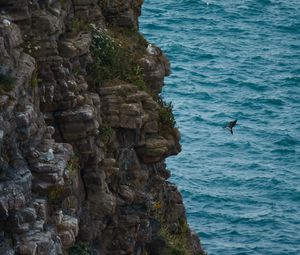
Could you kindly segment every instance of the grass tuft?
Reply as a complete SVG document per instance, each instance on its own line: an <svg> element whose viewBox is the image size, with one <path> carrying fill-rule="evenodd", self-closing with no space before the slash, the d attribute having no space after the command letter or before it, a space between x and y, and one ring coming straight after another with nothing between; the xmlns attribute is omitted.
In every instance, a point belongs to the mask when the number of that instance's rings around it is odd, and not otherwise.
<svg viewBox="0 0 300 255"><path fill-rule="evenodd" d="M32 74L31 80L30 84L31 82L31 87L34 88L38 86L39 82L43 81L38 77L38 70L36 69Z"/></svg>
<svg viewBox="0 0 300 255"><path fill-rule="evenodd" d="M105 144L107 144L110 140L113 134L113 130L112 127L107 124L102 125L104 126L99 127L99 137L100 141L104 143Z"/></svg>

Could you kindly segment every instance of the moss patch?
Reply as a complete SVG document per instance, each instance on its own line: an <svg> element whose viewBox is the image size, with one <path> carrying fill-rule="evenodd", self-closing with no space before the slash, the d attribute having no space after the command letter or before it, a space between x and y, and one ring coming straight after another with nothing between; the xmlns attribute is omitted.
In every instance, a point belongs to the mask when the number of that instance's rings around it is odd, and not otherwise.
<svg viewBox="0 0 300 255"><path fill-rule="evenodd" d="M65 190L64 186L54 186L50 188L49 188L47 196L48 197L48 201L52 204L57 204L62 201L64 196Z"/></svg>
<svg viewBox="0 0 300 255"><path fill-rule="evenodd" d="M71 175L76 172L79 171L80 167L80 160L78 156L74 154L75 155L72 155L68 162L67 169L68 173Z"/></svg>
<svg viewBox="0 0 300 255"><path fill-rule="evenodd" d="M176 234L176 235L171 233L171 232L166 226L162 226L159 233L164 239L166 242L166 246L161 255L193 255L192 251L189 248L187 236L187 234L185 233Z"/></svg>
<svg viewBox="0 0 300 255"><path fill-rule="evenodd" d="M74 35L78 34L81 31L87 31L89 30L89 26L88 23L82 20L77 18L73 18L72 20L71 27L71 34Z"/></svg>

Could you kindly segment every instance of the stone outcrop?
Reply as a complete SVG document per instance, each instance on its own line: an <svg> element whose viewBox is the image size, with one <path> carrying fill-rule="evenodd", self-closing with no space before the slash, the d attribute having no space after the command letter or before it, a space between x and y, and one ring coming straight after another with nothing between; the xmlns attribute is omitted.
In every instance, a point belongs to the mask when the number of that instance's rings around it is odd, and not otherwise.
<svg viewBox="0 0 300 255"><path fill-rule="evenodd" d="M138 16L140 16L142 0L54 0L40 1L34 0L0 1L0 210L0 254L40 255L47 254L78 254L82 251L92 254L120 255L125 254L203 254L198 238L188 228L182 198L176 187L166 180L171 176L164 163L166 157L180 152L179 132L162 119L171 117L161 110L165 107L157 97L162 87L164 77L170 73L169 62L159 48L150 44L140 46L137 52L130 42L132 37L128 36L126 46L139 68L136 75L141 75L147 89L143 90L128 80L117 78L100 82L99 86L90 84L88 67L95 62L90 51L93 39L89 24L104 29L114 26L138 36ZM175 239L180 241L177 248Z"/></svg>

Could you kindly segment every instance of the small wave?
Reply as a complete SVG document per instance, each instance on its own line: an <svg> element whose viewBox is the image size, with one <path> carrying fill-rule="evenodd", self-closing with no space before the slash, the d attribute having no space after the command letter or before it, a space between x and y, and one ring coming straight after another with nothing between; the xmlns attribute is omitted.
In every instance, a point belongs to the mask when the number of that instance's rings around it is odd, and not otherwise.
<svg viewBox="0 0 300 255"><path fill-rule="evenodd" d="M281 25L277 26L278 29L284 32L293 33L299 33L300 31L300 24L298 23L294 24L292 24L288 26Z"/></svg>
<svg viewBox="0 0 300 255"><path fill-rule="evenodd" d="M228 29L228 32L233 33L235 36L235 34L239 34L239 33L241 34L245 32L245 30L237 27L230 27L232 28ZM230 17L231 16L233 18L240 18L241 16L241 14L237 13L231 13Z"/></svg>
<svg viewBox="0 0 300 255"><path fill-rule="evenodd" d="M270 188L274 186L282 185L286 185L285 184L284 180L280 180L276 178L264 177L253 177L255 178L250 178L245 181L245 185L249 186L247 187L266 188Z"/></svg>
<svg viewBox="0 0 300 255"><path fill-rule="evenodd" d="M256 218L248 219L247 221L248 225L252 225L253 224L261 226L264 225L268 225L273 226L277 224L278 224L278 220L275 219L270 217L269 218L265 218L264 217L260 218Z"/></svg>
<svg viewBox="0 0 300 255"><path fill-rule="evenodd" d="M219 5L217 5L217 3L213 0L203 0L201 1L202 3L203 4L210 7L217 7L221 9L223 8ZM197 0L196 0L197 2L199 1Z"/></svg>
<svg viewBox="0 0 300 255"><path fill-rule="evenodd" d="M215 114L211 117L213 117L213 119L224 119L229 117L228 114L227 114L223 112Z"/></svg>
<svg viewBox="0 0 300 255"><path fill-rule="evenodd" d="M261 91L261 92L269 90L267 89L269 88L265 85L256 83L248 82L243 82L239 83L239 86L241 86L251 89L255 91Z"/></svg>
<svg viewBox="0 0 300 255"><path fill-rule="evenodd" d="M199 115L195 116L193 116L192 119L192 121L199 122L201 122L206 121Z"/></svg>
<svg viewBox="0 0 300 255"><path fill-rule="evenodd" d="M232 149L236 149L241 147L240 144L238 144L234 142L228 142L224 144L223 143L222 147L231 148Z"/></svg>
<svg viewBox="0 0 300 255"><path fill-rule="evenodd" d="M272 199L278 199L288 201L299 202L300 200L300 191L299 191L294 188L287 188L283 189L278 189L270 190L269 195Z"/></svg>
<svg viewBox="0 0 300 255"><path fill-rule="evenodd" d="M286 103L283 100L275 98L259 98L258 97L257 102L268 105L278 106L282 106Z"/></svg>
<svg viewBox="0 0 300 255"><path fill-rule="evenodd" d="M271 109L264 109L263 114L263 116L268 116L268 118L274 118L278 117L278 113L274 111ZM268 122L269 121L265 120L261 123L263 123L267 124Z"/></svg>
<svg viewBox="0 0 300 255"><path fill-rule="evenodd" d="M269 5L273 4L273 1L269 0L260 0L259 3L263 5Z"/></svg>
<svg viewBox="0 0 300 255"><path fill-rule="evenodd" d="M214 59L218 56L212 54L206 53L201 53L203 54L199 54L198 53L197 58L199 61L204 60L209 60Z"/></svg>
<svg viewBox="0 0 300 255"><path fill-rule="evenodd" d="M261 61L265 59L261 56L255 56L250 59L253 61Z"/></svg>
<svg viewBox="0 0 300 255"><path fill-rule="evenodd" d="M274 142L275 145L288 147L291 146L297 145L300 142L298 141L294 138L288 135L286 137L276 141L277 142Z"/></svg>
<svg viewBox="0 0 300 255"><path fill-rule="evenodd" d="M221 203L228 202L231 200L228 198L220 196L216 196L207 194L203 194L199 196L197 196L197 202L203 202L208 203L206 202L215 203Z"/></svg>
<svg viewBox="0 0 300 255"><path fill-rule="evenodd" d="M257 170L258 169L262 169L262 165L258 163L251 163L248 167L248 168L253 170L256 169Z"/></svg>
<svg viewBox="0 0 300 255"><path fill-rule="evenodd" d="M284 79L284 84L286 87L286 84L299 86L300 82L300 77L298 76L294 76L296 77L289 77Z"/></svg>
<svg viewBox="0 0 300 255"><path fill-rule="evenodd" d="M239 82L231 77L229 78L227 78L220 81L220 83L225 83L231 85L238 84Z"/></svg>
<svg viewBox="0 0 300 255"><path fill-rule="evenodd" d="M296 150L292 149L275 149L271 151L271 153L280 155L295 154L296 152Z"/></svg>
<svg viewBox="0 0 300 255"><path fill-rule="evenodd" d="M205 92L198 92L197 94L196 92L195 98L202 100L208 100L212 99L212 97L209 93Z"/></svg>

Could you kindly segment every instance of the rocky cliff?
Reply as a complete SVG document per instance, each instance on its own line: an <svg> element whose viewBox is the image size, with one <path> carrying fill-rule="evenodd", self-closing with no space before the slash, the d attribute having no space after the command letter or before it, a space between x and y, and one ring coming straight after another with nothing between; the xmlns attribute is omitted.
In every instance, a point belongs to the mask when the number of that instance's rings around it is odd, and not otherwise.
<svg viewBox="0 0 300 255"><path fill-rule="evenodd" d="M143 0L0 0L0 218L0 254L42 255L57 254L105 254L109 255L142 254L204 254L196 235L192 234L187 224L182 198L175 185L167 181L170 175L164 162L167 156L176 154L180 151L179 136L172 113L172 106L164 102L159 95L164 77L170 73L169 62L159 48L148 43L138 32L138 18Z"/></svg>

